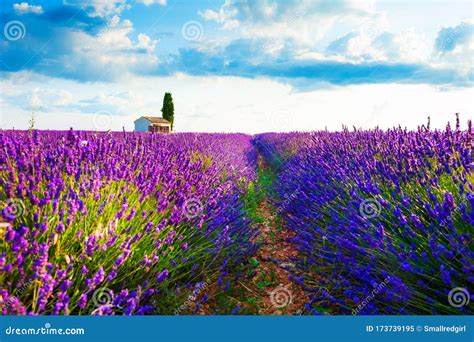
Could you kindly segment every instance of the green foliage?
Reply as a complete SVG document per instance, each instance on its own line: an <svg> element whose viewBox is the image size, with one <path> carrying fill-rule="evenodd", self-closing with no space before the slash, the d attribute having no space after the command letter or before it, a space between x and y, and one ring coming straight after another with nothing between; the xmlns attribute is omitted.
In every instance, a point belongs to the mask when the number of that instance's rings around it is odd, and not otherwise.
<svg viewBox="0 0 474 342"><path fill-rule="evenodd" d="M166 92L164 96L163 102L162 113L162 117L167 120L171 123L171 130L173 130L174 116L174 106L173 102L172 95L171 93Z"/></svg>
<svg viewBox="0 0 474 342"><path fill-rule="evenodd" d="M30 131L34 130L36 122L36 117L35 112L31 112L30 117L28 121L28 130Z"/></svg>
<svg viewBox="0 0 474 342"><path fill-rule="evenodd" d="M263 218L261 216L258 212L258 204L262 197L262 193L258 191L254 182L249 182L243 198L244 204L244 210L246 215L251 218L257 223L263 222Z"/></svg>

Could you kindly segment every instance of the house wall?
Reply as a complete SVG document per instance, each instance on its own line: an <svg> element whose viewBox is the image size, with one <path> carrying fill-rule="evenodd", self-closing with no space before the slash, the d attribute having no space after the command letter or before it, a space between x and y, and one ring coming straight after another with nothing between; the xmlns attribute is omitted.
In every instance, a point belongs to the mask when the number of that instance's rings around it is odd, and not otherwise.
<svg viewBox="0 0 474 342"><path fill-rule="evenodd" d="M134 121L135 127L134 131L137 132L148 132L149 130L148 128L151 123L145 118L142 117ZM171 124L159 124L159 126L164 127L168 127L168 131L171 131Z"/></svg>
<svg viewBox="0 0 474 342"><path fill-rule="evenodd" d="M148 127L150 124L150 122L146 119L142 117L134 121L135 127L135 132L148 132Z"/></svg>
<svg viewBox="0 0 474 342"><path fill-rule="evenodd" d="M166 124L158 124L160 125L155 125L151 126L154 128L149 127L148 130L150 132L167 133L171 132L170 131L170 125Z"/></svg>
<svg viewBox="0 0 474 342"><path fill-rule="evenodd" d="M160 124L159 127L162 128L166 128L168 129L164 129L163 132L167 132L167 133L171 132L171 125L169 124Z"/></svg>

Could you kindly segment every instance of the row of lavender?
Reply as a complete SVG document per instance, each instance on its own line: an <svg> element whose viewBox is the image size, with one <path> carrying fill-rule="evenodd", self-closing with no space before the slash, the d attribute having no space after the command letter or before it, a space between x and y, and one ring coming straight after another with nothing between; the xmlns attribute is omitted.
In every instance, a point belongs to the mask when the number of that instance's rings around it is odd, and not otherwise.
<svg viewBox="0 0 474 342"><path fill-rule="evenodd" d="M242 134L182 134L166 135L78 132L30 132L0 131L0 198L2 205L0 236L0 310L2 314L156 314L171 313L185 301L191 291L206 282L215 282L224 287L228 273L255 251L256 246L251 242L256 232L245 212L242 199L247 185L255 179L255 154L250 137Z"/></svg>
<svg viewBox="0 0 474 342"><path fill-rule="evenodd" d="M311 313L368 314L455 314L473 312L468 304L474 278L474 255L472 239L474 224L473 132L470 121L468 131L448 128L444 131L428 131L424 127L414 132L398 129L388 130L276 134L261 134L254 141L276 174L275 189L275 206L290 195L293 201L280 210L288 228L296 233L294 240L301 253L291 276L308 291L310 300L305 306Z"/></svg>

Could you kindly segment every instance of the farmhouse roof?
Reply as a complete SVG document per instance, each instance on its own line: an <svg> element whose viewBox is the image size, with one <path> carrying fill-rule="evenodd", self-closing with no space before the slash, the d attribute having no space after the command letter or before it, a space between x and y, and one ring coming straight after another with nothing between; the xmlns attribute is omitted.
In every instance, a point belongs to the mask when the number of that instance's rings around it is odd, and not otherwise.
<svg viewBox="0 0 474 342"><path fill-rule="evenodd" d="M156 117L146 116L142 116L146 119L153 124L169 124L171 123L167 120L161 117Z"/></svg>

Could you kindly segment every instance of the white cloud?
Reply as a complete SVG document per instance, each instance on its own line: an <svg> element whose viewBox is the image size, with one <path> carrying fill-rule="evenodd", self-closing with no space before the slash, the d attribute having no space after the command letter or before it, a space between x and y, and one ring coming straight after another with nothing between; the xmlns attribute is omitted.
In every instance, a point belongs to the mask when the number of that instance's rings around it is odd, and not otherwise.
<svg viewBox="0 0 474 342"><path fill-rule="evenodd" d="M159 40L152 40L147 34L139 33L136 42L132 41L130 35L134 29L133 23L127 19L122 20L117 16L113 16L109 22L108 26L102 29L97 35L93 36L81 31L72 32L70 39L72 44L75 48L72 55L64 56L65 72L69 72L73 73L82 69L86 68L94 75L99 75L97 80L112 78L117 78L125 75L129 72L150 70L157 66L158 60L154 52Z"/></svg>
<svg viewBox="0 0 474 342"><path fill-rule="evenodd" d="M39 14L43 13L43 9L42 6L36 5L31 5L26 2L21 2L23 3L19 3L13 4L13 7L16 12L20 14L31 13Z"/></svg>
<svg viewBox="0 0 474 342"><path fill-rule="evenodd" d="M40 98L38 94L34 93L33 93L30 98L30 105L33 109L33 110L37 109L35 110L41 109L44 105L43 101Z"/></svg>
<svg viewBox="0 0 474 342"><path fill-rule="evenodd" d="M459 34L453 38L449 30L459 31L462 26L447 28L444 39L455 39L459 41L453 50L433 54L433 35L422 28L417 28L417 21L406 21L402 27L393 25L393 18L389 16L390 11L382 4L371 1L337 1L291 0L283 2L275 0L242 1L236 0L227 0L218 10L208 9L199 12L200 16L206 20L219 23L223 29L240 38L261 39L263 43L260 50L265 54L275 56L281 55L285 58L327 60L342 62L358 63L378 61L392 63L405 63L424 64L428 66L453 69L458 71L465 76L472 72L473 39L460 39ZM411 7L399 5L396 9L402 11L397 15L410 15Z"/></svg>
<svg viewBox="0 0 474 342"><path fill-rule="evenodd" d="M118 15L114 15L109 21L108 19L107 26L110 27L117 27L117 26L120 22L120 17Z"/></svg>
<svg viewBox="0 0 474 342"><path fill-rule="evenodd" d="M138 0L138 2L142 3L146 6L149 6L153 4L158 4L162 6L166 6L167 2L167 0Z"/></svg>
<svg viewBox="0 0 474 342"><path fill-rule="evenodd" d="M370 128L377 126L385 128L401 125L413 129L426 122L426 116L431 115L432 127L443 128L448 121L454 121L454 112L460 112L463 125L471 118L474 106L471 100L474 90L469 88L440 89L430 85L402 85L398 84L370 85L357 85L316 90L308 92L295 92L292 87L271 80L230 77L192 77L180 74L172 77L130 77L119 83L98 82L92 85L31 74L24 76L22 80L6 80L4 85L12 88L19 87L24 90L20 95L4 96L0 109L4 115L2 127L26 128L30 109L24 107L24 98L29 98L32 103L46 107L48 111L37 111L37 128L44 129L94 129L94 113L104 111L112 113L111 129L120 130L124 125L127 130L133 130L133 120L142 115L160 115L163 94L167 91L173 93L177 131L224 132L242 132L253 133L273 131L306 130L320 130L326 127L330 130L340 130L342 125ZM412 99L416 93L416 102Z"/></svg>
<svg viewBox="0 0 474 342"><path fill-rule="evenodd" d="M31 91L30 95L29 110L34 111L54 111L62 108L73 103L73 95L68 91L64 90L45 87L36 87Z"/></svg>
<svg viewBox="0 0 474 342"><path fill-rule="evenodd" d="M86 1L80 0L63 0L63 4L68 5L77 6L86 9L92 8L93 10L92 15L101 17L110 16L115 14L119 14L126 9L130 8L132 6L126 2L128 0L90 0Z"/></svg>
<svg viewBox="0 0 474 342"><path fill-rule="evenodd" d="M126 0L110 0L106 1L102 0L90 0L92 1L88 1L95 9L96 14L100 16L110 15L115 14L119 14L126 9L131 7L130 6Z"/></svg>
<svg viewBox="0 0 474 342"><path fill-rule="evenodd" d="M152 40L148 35L141 33L138 36L138 42L136 45L137 48L142 48L149 52L149 53L153 53L155 49L158 42L158 40Z"/></svg>
<svg viewBox="0 0 474 342"><path fill-rule="evenodd" d="M204 10L203 12L199 11L198 12L204 19L209 20L220 22L222 22L221 16L220 13L214 11L209 9Z"/></svg>
<svg viewBox="0 0 474 342"><path fill-rule="evenodd" d="M56 88L48 84L44 85L39 79L51 81L52 79L48 77L47 78L26 72L12 74L9 78L2 80L2 95L1 102L6 103L10 102L15 103L18 107L27 112L36 111L54 111L60 110L65 106L71 105L74 101L74 97L70 91Z"/></svg>
<svg viewBox="0 0 474 342"><path fill-rule="evenodd" d="M139 108L143 108L149 101L141 95L141 93L129 90L113 91L112 92L104 90L97 95L79 100L74 106L75 108L83 113L109 112L115 115L120 116L129 115L135 113Z"/></svg>
<svg viewBox="0 0 474 342"><path fill-rule="evenodd" d="M447 67L455 69L463 75L468 75L473 73L474 39L474 22L471 20L466 20L453 27L445 27L440 30L436 39L434 48L432 64L439 67Z"/></svg>
<svg viewBox="0 0 474 342"><path fill-rule="evenodd" d="M224 29L232 30L242 37L264 39L261 51L274 56L281 55L298 59L306 58L356 63L376 61L411 63L428 62L431 52L431 43L425 35L408 26L404 30L390 34L390 27L386 13L377 10L374 1L364 1L360 2L346 1L329 2L325 1L295 0L283 2L273 0L245 2L228 0L216 11L208 9L199 13L204 19L220 23ZM339 39L337 48L331 45Z"/></svg>
<svg viewBox="0 0 474 342"><path fill-rule="evenodd" d="M425 62L429 60L431 54L430 49L430 43L424 34L417 32L412 29L407 29L396 34L385 32L377 32L375 35L364 33L363 29L358 32L352 32L347 35L336 40L329 45L326 51L329 55L339 57L339 61L364 62L376 61L410 63Z"/></svg>
<svg viewBox="0 0 474 342"><path fill-rule="evenodd" d="M290 38L297 42L307 46L315 46L329 31L342 25L357 25L371 18L376 18L378 14L374 10L373 1L356 2L350 1L339 1L335 2L308 0L290 0L285 2L272 0L242 1L227 0L217 11L209 9L199 12L204 19L215 21L221 24L224 29L235 29L244 37L265 37L274 40L282 40Z"/></svg>

